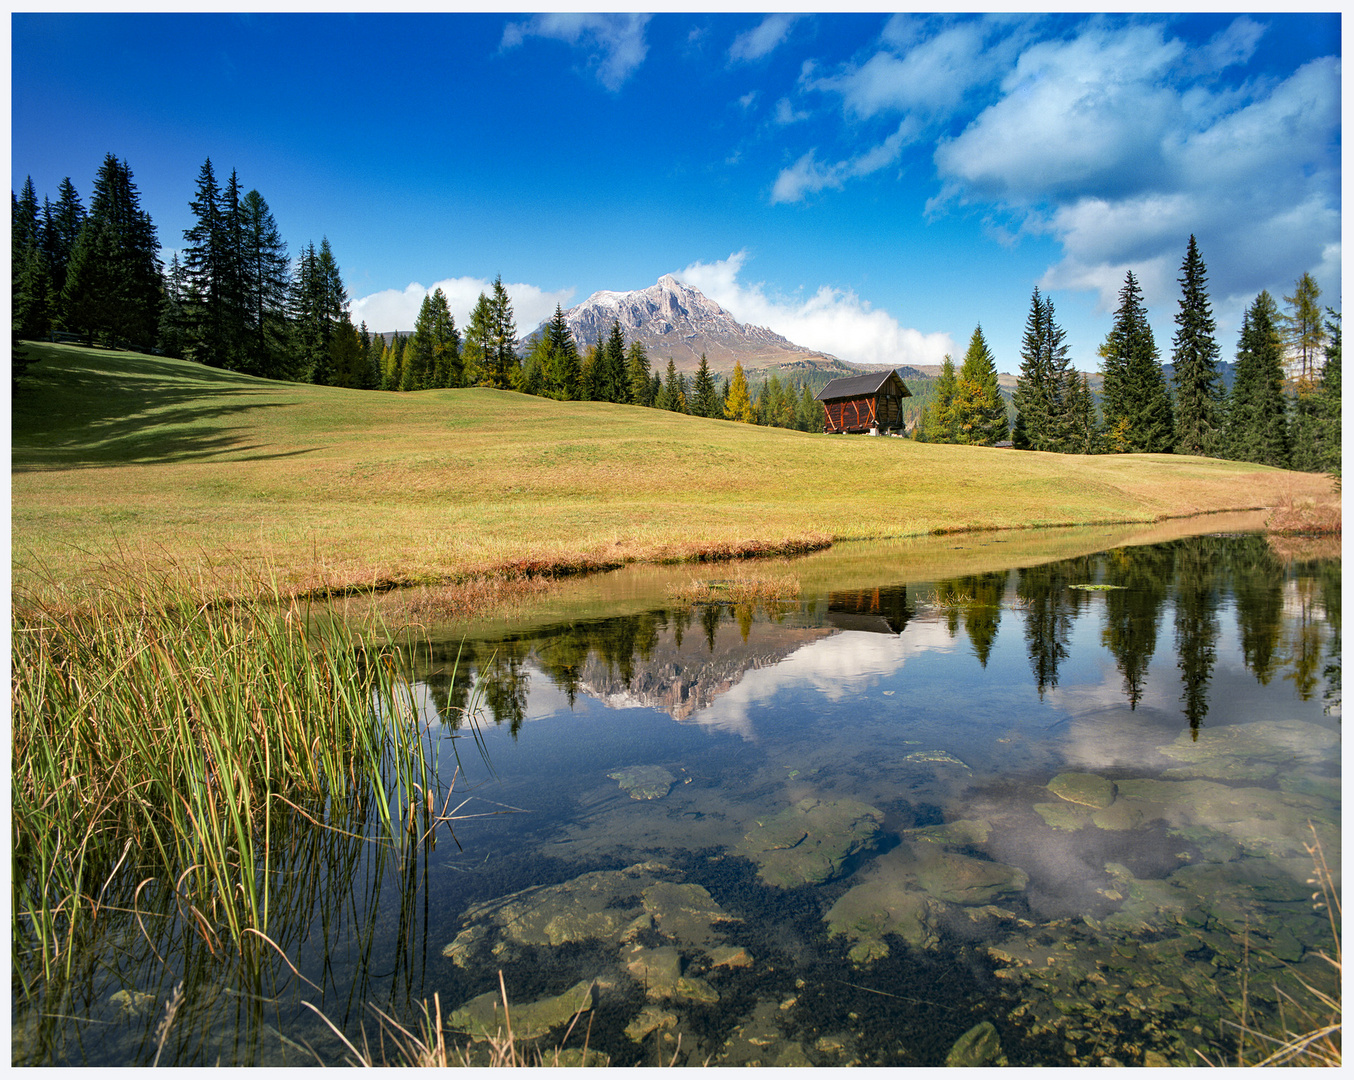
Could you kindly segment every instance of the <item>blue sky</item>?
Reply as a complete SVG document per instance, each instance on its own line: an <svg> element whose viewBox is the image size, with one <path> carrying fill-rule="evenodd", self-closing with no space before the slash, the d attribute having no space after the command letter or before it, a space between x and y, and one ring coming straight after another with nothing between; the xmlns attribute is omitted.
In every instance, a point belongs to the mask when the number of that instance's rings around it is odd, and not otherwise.
<svg viewBox="0 0 1354 1080"><path fill-rule="evenodd" d="M1192 232L1206 261L1223 358L1232 358L1242 309L1263 288L1280 298L1309 270L1331 306L1340 307L1341 29L1339 14L741 15L669 14L12 14L11 187L31 174L40 200L68 175L85 201L106 152L127 160L166 253L180 247L202 161L264 195L292 252L328 236L352 298L353 315L374 330L409 329L426 290L441 284L461 324L479 292L500 274L512 296L520 332L599 289L637 290L672 272L718 301L742 321L770 326L797 343L865 363L937 363L947 350L959 358L979 321L1003 371L1014 372L1032 288L1051 294L1080 370L1095 370L1126 270L1140 279L1163 359L1169 360L1181 261Z"/></svg>

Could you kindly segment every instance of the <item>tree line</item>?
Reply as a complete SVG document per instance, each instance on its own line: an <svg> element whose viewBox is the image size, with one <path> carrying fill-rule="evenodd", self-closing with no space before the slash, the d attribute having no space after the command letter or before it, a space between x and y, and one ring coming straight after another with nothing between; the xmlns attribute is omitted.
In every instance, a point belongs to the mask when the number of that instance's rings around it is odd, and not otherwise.
<svg viewBox="0 0 1354 1080"><path fill-rule="evenodd" d="M264 197L255 189L244 193L236 171L221 185L209 158L203 163L190 206L194 222L166 271L154 223L143 208L128 164L109 153L95 177L88 211L68 177L61 182L56 203L38 199L30 176L12 200L12 355L16 381L25 361L16 341L66 333L86 342L150 351L263 377L390 392L478 385L568 400L617 402L765 425L821 432L823 411L810 386L769 373L754 396L740 363L718 386L704 356L691 381L669 360L666 371L653 370L642 341L626 343L617 322L608 337L584 350L574 341L561 309L521 356L512 307L500 277L481 294L462 333L440 288L426 295L412 334L386 336L352 324L345 287L327 238L291 258ZM970 443L1072 453L1171 452L1222 457L1313 471L1340 472L1340 313L1319 307L1320 289L1309 273L1299 279L1283 313L1268 292L1261 292L1244 314L1231 390L1224 388L1204 262L1191 235L1182 270L1169 386L1136 280L1128 271L1112 327L1099 351L1103 377L1098 406L1086 376L1076 372L1051 300L1035 287L1023 337L1012 424L998 386L996 363L978 325L958 371L949 355L914 435L925 441ZM1286 380L1286 357L1296 372Z"/></svg>
<svg viewBox="0 0 1354 1080"><path fill-rule="evenodd" d="M1207 270L1191 234L1178 281L1181 289L1172 354L1173 375L1167 380L1135 275L1128 270L1111 330L1099 350L1103 379L1098 406L1086 376L1076 372L1051 299L1034 289L1022 343L1020 370L1013 399L1015 420L1010 426L998 391L996 365L978 326L958 373L946 355L933 400L923 414L916 437L928 441L995 445L1008 439L1015 448L1071 453L1169 452L1234 459L1308 471L1340 472L1341 313L1319 305L1321 290L1309 272L1302 275L1282 312L1268 291L1262 291L1244 313L1231 389L1226 389L1219 367L1220 352L1207 289Z"/></svg>

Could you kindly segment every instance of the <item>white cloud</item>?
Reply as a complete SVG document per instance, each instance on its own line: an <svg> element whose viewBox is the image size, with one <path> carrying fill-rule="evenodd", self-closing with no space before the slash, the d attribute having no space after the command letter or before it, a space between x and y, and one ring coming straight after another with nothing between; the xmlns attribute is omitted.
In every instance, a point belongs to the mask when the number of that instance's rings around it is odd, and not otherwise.
<svg viewBox="0 0 1354 1080"><path fill-rule="evenodd" d="M755 27L738 35L732 44L729 51L730 59L736 61L751 61L767 55L785 41L794 23L804 16L801 14L771 14Z"/></svg>
<svg viewBox="0 0 1354 1080"><path fill-rule="evenodd" d="M350 308L353 323L359 326L364 320L371 332L412 331L425 296L440 287L459 328L464 329L480 294L492 295L493 283L482 279L461 277L438 281L427 287L413 282L402 290L389 289L351 301ZM519 335L525 335L553 316L557 304L568 308L574 293L572 289L550 292L533 285L518 283L503 283L511 301Z"/></svg>
<svg viewBox="0 0 1354 1080"><path fill-rule="evenodd" d="M853 292L824 285L808 298L771 298L762 284L746 285L737 280L748 255L745 250L713 263L695 262L673 275L716 301L741 322L768 327L797 344L858 363L903 365L941 363L945 354L955 352L954 340L946 333L926 333L902 326L888 312L873 307Z"/></svg>
<svg viewBox="0 0 1354 1080"><path fill-rule="evenodd" d="M774 119L777 124L786 125L808 119L810 115L807 111L796 110L787 97L783 97L778 100L776 105Z"/></svg>
<svg viewBox="0 0 1354 1080"><path fill-rule="evenodd" d="M546 13L536 15L524 22L508 23L505 27L500 47L505 50L520 46L530 35L562 41L576 48L581 46L589 51L587 67L596 71L597 78L608 90L617 91L642 63L647 54L645 28L651 16L647 14L617 14Z"/></svg>
<svg viewBox="0 0 1354 1080"><path fill-rule="evenodd" d="M772 204L798 202L806 196L830 187L840 189L847 179L862 177L878 171L895 163L900 159L904 147L915 139L919 129L912 117L906 117L892 134L882 142L851 158L831 164L818 162L815 148L802 156L794 165L782 170L774 184L770 200Z"/></svg>

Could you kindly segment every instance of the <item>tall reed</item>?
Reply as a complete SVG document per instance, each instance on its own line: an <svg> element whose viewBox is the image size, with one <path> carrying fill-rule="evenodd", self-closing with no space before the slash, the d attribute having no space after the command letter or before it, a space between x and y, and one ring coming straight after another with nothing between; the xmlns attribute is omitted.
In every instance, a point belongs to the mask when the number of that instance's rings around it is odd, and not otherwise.
<svg viewBox="0 0 1354 1080"><path fill-rule="evenodd" d="M115 876L133 874L169 885L210 949L247 949L251 930L267 933L274 874L273 822L285 803L334 828L352 812L378 820L383 841L399 843L438 826L439 764L393 636L375 621L353 629L334 617L314 620L276 595L230 605L215 603L182 574L150 579L126 575L65 604L17 596L12 609L12 931L17 971L69 972L71 944L82 921L97 917L103 894Z"/></svg>

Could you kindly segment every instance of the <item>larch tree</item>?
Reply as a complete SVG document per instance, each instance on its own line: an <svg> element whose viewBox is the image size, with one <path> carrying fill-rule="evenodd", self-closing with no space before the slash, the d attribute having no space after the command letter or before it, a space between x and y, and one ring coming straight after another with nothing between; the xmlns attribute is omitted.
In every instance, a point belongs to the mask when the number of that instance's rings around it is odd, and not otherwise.
<svg viewBox="0 0 1354 1080"><path fill-rule="evenodd" d="M1308 390L1314 385L1318 366L1318 359L1322 356L1326 333L1320 303L1321 290L1310 273L1305 273L1296 281L1294 295L1283 297L1289 309L1280 316L1279 327L1291 364L1290 369L1300 392Z"/></svg>
<svg viewBox="0 0 1354 1080"><path fill-rule="evenodd" d="M1112 328L1100 351L1104 374L1101 399L1109 448L1116 452L1168 452L1174 444L1174 427L1171 402L1140 289L1130 270L1119 295L1120 301Z"/></svg>
<svg viewBox="0 0 1354 1080"><path fill-rule="evenodd" d="M978 325L974 331L952 392L951 412L954 440L964 444L991 446L1007 438L1009 428L1005 405L1000 393L995 360Z"/></svg>
<svg viewBox="0 0 1354 1080"><path fill-rule="evenodd" d="M730 381L728 396L724 404L724 418L738 422L755 424L756 418L749 392L747 380L740 361L736 361L734 370Z"/></svg>

